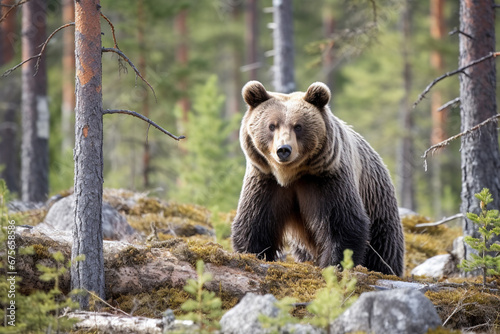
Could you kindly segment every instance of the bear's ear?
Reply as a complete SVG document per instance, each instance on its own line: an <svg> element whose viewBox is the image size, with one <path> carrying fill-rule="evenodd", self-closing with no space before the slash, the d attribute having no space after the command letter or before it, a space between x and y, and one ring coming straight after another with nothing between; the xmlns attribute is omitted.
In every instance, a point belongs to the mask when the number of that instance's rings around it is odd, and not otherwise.
<svg viewBox="0 0 500 334"><path fill-rule="evenodd" d="M330 89L324 84L320 82L316 82L311 84L305 94L304 99L307 102L312 104L320 109L324 107L329 101L331 96Z"/></svg>
<svg viewBox="0 0 500 334"><path fill-rule="evenodd" d="M264 86L260 82L256 81L249 81L242 89L242 95L246 103L252 108L254 108L271 98L271 97L267 92Z"/></svg>

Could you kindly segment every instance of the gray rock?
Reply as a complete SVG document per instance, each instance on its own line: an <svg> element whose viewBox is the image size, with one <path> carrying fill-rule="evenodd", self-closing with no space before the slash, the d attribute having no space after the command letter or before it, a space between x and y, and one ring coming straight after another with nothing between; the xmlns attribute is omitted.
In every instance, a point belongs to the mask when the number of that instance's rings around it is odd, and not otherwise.
<svg viewBox="0 0 500 334"><path fill-rule="evenodd" d="M130 226L125 218L115 209L107 203L104 202L102 209L102 220L103 238L110 240L132 240L136 234L136 231ZM68 231L72 231L74 216L74 195L70 195L59 200L52 205L47 214L42 224L44 224L57 230Z"/></svg>
<svg viewBox="0 0 500 334"><path fill-rule="evenodd" d="M247 293L241 301L233 308L224 314L220 321L221 329L221 333L226 334L266 334L271 332L270 330L263 328L259 320L259 315L262 314L269 317L277 317L281 311L275 305L276 299L273 295L267 294L263 296L251 293ZM323 334L323 331L308 324L288 324L281 329L279 333L286 334Z"/></svg>
<svg viewBox="0 0 500 334"><path fill-rule="evenodd" d="M420 292L413 290L398 289L385 291L363 293L355 303L330 325L330 332L338 334L360 331L377 334L389 334L393 333L404 334L415 334L426 333L429 329L437 327L441 325L441 321L432 303Z"/></svg>
<svg viewBox="0 0 500 334"><path fill-rule="evenodd" d="M255 334L268 333L262 326L258 319L260 314L272 317L277 317L279 313L279 309L274 304L277 300L273 295L269 294L262 296L251 293L247 293L237 305L224 314L220 321L221 328L221 332L225 334L246 334L251 333Z"/></svg>
<svg viewBox="0 0 500 334"><path fill-rule="evenodd" d="M452 254L441 254L443 255L438 255L430 258L425 261L416 267L411 271L411 274L417 276L424 276L431 277L440 278L446 275L450 271L448 267L452 261Z"/></svg>

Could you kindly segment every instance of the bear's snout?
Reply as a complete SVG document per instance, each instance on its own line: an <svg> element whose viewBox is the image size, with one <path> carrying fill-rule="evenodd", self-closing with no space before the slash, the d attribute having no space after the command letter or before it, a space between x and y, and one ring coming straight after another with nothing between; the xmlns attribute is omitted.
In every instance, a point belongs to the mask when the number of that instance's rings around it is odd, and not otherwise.
<svg viewBox="0 0 500 334"><path fill-rule="evenodd" d="M284 162L288 160L292 152L292 147L289 145L282 145L278 147L277 152L276 152L278 157L281 162Z"/></svg>

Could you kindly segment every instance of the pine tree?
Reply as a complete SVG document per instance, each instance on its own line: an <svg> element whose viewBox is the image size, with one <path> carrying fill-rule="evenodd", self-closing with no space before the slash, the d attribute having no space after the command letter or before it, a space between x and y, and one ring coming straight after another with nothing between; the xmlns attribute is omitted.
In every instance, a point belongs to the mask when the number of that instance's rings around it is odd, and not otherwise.
<svg viewBox="0 0 500 334"><path fill-rule="evenodd" d="M204 85L195 88L196 94L193 103L193 110L189 113L186 131L187 137L185 141L186 153L178 167L180 186L171 194L173 198L183 201L198 204L225 211L235 209L243 177L244 163L241 154L235 155L236 146L228 142L231 134L239 125L238 118L228 122L221 116L225 97L217 91L217 76L211 76Z"/></svg>
<svg viewBox="0 0 500 334"><path fill-rule="evenodd" d="M470 253L471 259L464 259L459 267L465 271L469 272L477 270L481 270L483 275L483 285L485 285L487 275L500 275L500 243L496 242L492 244L491 240L494 235L500 235L500 216L498 210L487 210L486 208L493 200L492 195L486 187L479 193L474 195L480 202L481 212L479 216L473 213L467 213L467 218L475 224L481 236L478 239L471 236L465 236L464 241L478 253ZM497 255L489 255L493 253Z"/></svg>

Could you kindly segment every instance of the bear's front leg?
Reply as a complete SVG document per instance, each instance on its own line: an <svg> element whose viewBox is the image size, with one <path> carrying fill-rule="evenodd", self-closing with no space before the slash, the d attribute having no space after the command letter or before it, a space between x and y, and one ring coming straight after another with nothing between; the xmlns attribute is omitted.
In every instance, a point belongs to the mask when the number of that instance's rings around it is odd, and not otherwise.
<svg viewBox="0 0 500 334"><path fill-rule="evenodd" d="M271 177L254 170L246 175L241 193L236 216L232 224L232 236L231 234L233 248L236 252L256 254L260 258L269 261L273 261L277 258L277 253L282 247L284 226L283 221L276 209L276 205L280 208L279 203L276 203L277 195L279 188L275 180Z"/></svg>
<svg viewBox="0 0 500 334"><path fill-rule="evenodd" d="M307 196L299 195L301 211L305 216L306 224L308 229L312 235L316 249L316 263L322 267L341 264L346 249L350 249L354 252L352 258L355 265L364 264L366 250L369 237L369 228L370 222L356 188L351 182L333 177L318 178L310 177L305 179L299 194L307 194Z"/></svg>

